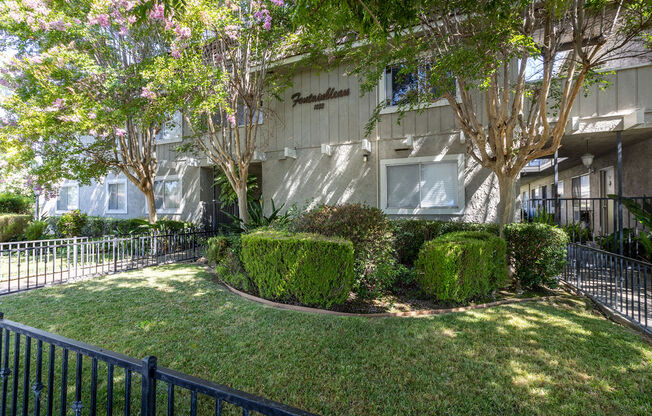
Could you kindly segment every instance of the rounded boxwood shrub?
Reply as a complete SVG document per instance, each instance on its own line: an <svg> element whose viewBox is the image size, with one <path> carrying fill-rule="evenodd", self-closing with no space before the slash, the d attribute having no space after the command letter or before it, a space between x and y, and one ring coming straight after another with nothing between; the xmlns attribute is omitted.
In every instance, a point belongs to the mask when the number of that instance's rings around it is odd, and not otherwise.
<svg viewBox="0 0 652 416"><path fill-rule="evenodd" d="M395 240L395 248L398 259L400 263L411 267L415 262L424 243L448 233L464 231L481 231L493 234L498 235L498 224L492 223L457 222L434 220L411 219L403 219L393 221Z"/></svg>
<svg viewBox="0 0 652 416"><path fill-rule="evenodd" d="M305 213L296 219L293 225L294 231L340 237L349 240L353 243L355 260L354 268L355 272L355 280L353 289L359 296L364 298L373 297L389 289L401 273L397 268L394 246L394 239L392 223L380 209L361 204L342 204L340 205L321 205Z"/></svg>
<svg viewBox="0 0 652 416"><path fill-rule="evenodd" d="M74 210L62 215L57 222L57 230L65 237L69 238L82 236L82 230L86 224L87 220L87 214L83 213L79 210Z"/></svg>
<svg viewBox="0 0 652 416"><path fill-rule="evenodd" d="M30 215L16 214L0 214L0 242L5 242L14 240L19 238L24 232L32 218Z"/></svg>
<svg viewBox="0 0 652 416"><path fill-rule="evenodd" d="M296 300L304 304L326 307L343 302L349 295L353 281L353 269L354 255L352 243L343 239L304 233L294 234L278 231L260 231L242 236L241 260L253 283L262 297L270 299L287 300Z"/></svg>
<svg viewBox="0 0 652 416"><path fill-rule="evenodd" d="M505 226L504 232L508 245L507 250L514 269L514 277L522 287L529 288L542 285L555 286L558 281L554 278L561 274L566 262L566 250L568 242L568 236L565 231L555 226L538 223L513 223Z"/></svg>
<svg viewBox="0 0 652 416"><path fill-rule="evenodd" d="M481 232L466 231L446 234L433 240L426 242L420 252L416 262L418 284L425 293L442 301L450 301L458 303L489 294L493 291L505 285L507 280L506 255L506 244L504 240L492 234Z"/></svg>

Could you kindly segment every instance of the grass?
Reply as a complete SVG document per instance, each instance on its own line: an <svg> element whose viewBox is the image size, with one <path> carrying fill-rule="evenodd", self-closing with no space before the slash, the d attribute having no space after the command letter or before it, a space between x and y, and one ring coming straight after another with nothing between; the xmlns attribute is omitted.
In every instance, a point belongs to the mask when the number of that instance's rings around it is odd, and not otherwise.
<svg viewBox="0 0 652 416"><path fill-rule="evenodd" d="M469 415L584 415L588 414L643 415L652 414L652 347L638 335L597 315L583 300L566 295L553 301L526 303L425 318L371 318L326 316L273 309L236 297L218 286L210 275L194 265L175 265L141 270L0 298L0 307L6 318L136 357L155 355L164 366L325 415L411 415L434 414Z"/></svg>

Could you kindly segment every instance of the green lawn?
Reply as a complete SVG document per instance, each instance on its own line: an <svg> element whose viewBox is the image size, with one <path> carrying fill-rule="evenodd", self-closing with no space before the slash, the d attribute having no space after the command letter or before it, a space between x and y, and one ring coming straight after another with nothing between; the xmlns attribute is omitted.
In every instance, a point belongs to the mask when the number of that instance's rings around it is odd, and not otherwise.
<svg viewBox="0 0 652 416"><path fill-rule="evenodd" d="M325 316L272 309L237 297L223 290L199 266L177 265L142 270L0 298L0 309L10 319L139 358L155 354L162 365L325 415L484 415L488 414L559 415L575 414L652 415L652 347L637 334L607 320L591 310L585 302L569 296L548 303L535 302L425 318L369 318Z"/></svg>

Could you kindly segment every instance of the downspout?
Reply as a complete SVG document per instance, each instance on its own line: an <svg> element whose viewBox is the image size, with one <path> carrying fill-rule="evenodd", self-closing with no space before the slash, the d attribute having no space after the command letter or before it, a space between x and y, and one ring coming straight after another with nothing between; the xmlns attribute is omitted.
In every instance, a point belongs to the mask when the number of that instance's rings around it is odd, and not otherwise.
<svg viewBox="0 0 652 416"><path fill-rule="evenodd" d="M376 204L377 207L382 210L381 204L380 200L381 200L380 168L380 157L379 159L380 154L379 152L380 142L379 121L375 123L376 137L375 149L376 169L375 168L376 174L376 186L377 190L376 195L377 199ZM379 97L379 89L380 88L376 87L376 103L378 103L380 98Z"/></svg>

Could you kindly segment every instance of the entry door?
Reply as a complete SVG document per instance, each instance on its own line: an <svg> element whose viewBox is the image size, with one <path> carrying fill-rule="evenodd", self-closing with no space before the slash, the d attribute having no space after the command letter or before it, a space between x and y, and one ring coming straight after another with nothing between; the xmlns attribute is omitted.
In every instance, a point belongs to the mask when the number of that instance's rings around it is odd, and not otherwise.
<svg viewBox="0 0 652 416"><path fill-rule="evenodd" d="M607 199L609 194L615 194L615 174L614 167L607 167L599 171L599 177L600 181L599 188L599 197L605 199L601 199L600 223L601 231L605 234L613 232L614 224L614 201Z"/></svg>

